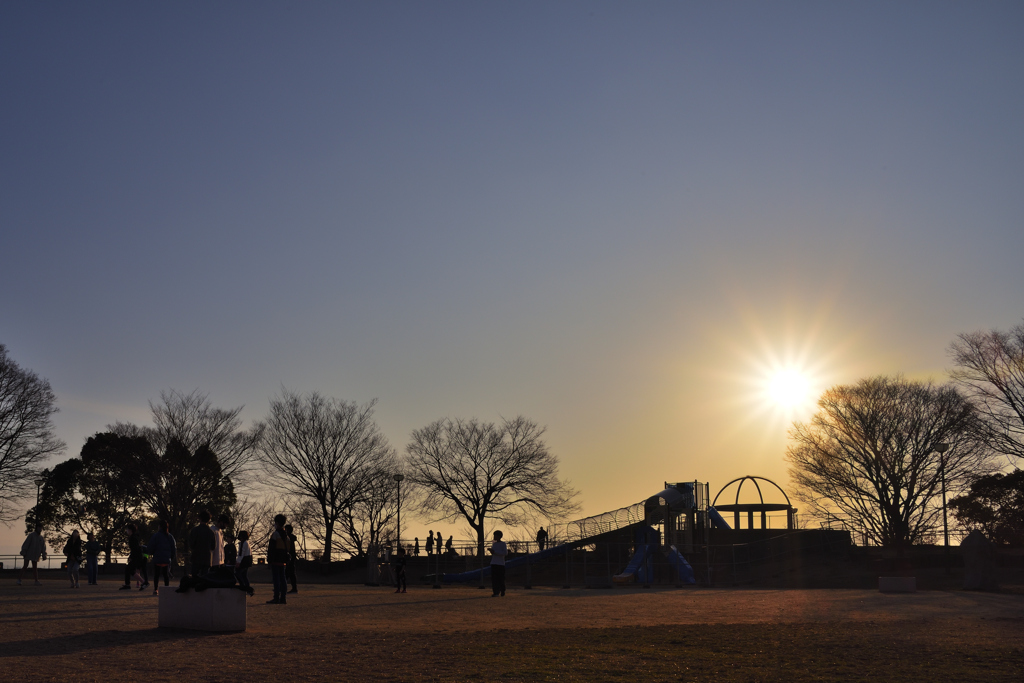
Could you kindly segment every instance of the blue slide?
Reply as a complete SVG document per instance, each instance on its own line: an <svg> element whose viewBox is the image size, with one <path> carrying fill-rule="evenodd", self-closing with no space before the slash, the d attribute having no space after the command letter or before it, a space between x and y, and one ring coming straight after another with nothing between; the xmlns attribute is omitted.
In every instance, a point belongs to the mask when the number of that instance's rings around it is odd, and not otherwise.
<svg viewBox="0 0 1024 683"><path fill-rule="evenodd" d="M709 517L711 522L716 528L723 529L731 529L731 527L716 509L713 506L708 508Z"/></svg>
<svg viewBox="0 0 1024 683"><path fill-rule="evenodd" d="M691 566L682 554L678 551L677 547L672 545L668 553L668 558L670 563L676 571L678 579L680 583L692 584L696 583L694 572Z"/></svg>

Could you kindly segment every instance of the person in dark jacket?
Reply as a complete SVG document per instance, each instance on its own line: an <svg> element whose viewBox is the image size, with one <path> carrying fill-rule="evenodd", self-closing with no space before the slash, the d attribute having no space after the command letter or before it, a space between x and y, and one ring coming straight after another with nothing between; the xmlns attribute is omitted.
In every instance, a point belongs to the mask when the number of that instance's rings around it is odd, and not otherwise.
<svg viewBox="0 0 1024 683"><path fill-rule="evenodd" d="M138 571L142 578L143 582L139 589L142 590L149 586L146 563L145 552L137 526L133 523L126 526L126 530L129 534L128 538L129 554L124 576L124 585L120 587L120 590L127 590L131 588L131 582L133 574Z"/></svg>
<svg viewBox="0 0 1024 683"><path fill-rule="evenodd" d="M286 518L283 514L279 514L274 517L275 529L269 540L268 547L268 562L271 567L274 591L274 596L272 600L267 601L267 604L286 604L287 582L285 573L288 560L289 542L285 526Z"/></svg>
<svg viewBox="0 0 1024 683"><path fill-rule="evenodd" d="M284 528L289 540L289 549L288 562L286 566L286 579L291 584L291 588L288 592L292 594L297 593L297 581L295 568L295 564L297 557L297 538L293 532L293 527L287 524Z"/></svg>
<svg viewBox="0 0 1024 683"><path fill-rule="evenodd" d="M169 586L170 576L169 569L176 559L176 545L175 540L169 532L168 522L160 519L158 531L152 535L147 545L147 549L152 558L154 581L154 594L158 594L158 586L160 575L164 578L165 586Z"/></svg>
<svg viewBox="0 0 1024 683"><path fill-rule="evenodd" d="M407 561L405 548L399 546L396 552L392 557L391 562L395 575L396 593L406 593L406 567Z"/></svg>
<svg viewBox="0 0 1024 683"><path fill-rule="evenodd" d="M88 532L85 547L87 566L87 576L89 585L97 585L98 573L98 556L102 549L100 543L96 540L92 532Z"/></svg>
<svg viewBox="0 0 1024 683"><path fill-rule="evenodd" d="M216 542L215 536L210 527L211 513L206 510L202 510L199 516L200 520L198 524L190 530L187 542L191 566L191 576L203 576L210 570L214 546Z"/></svg>
<svg viewBox="0 0 1024 683"><path fill-rule="evenodd" d="M82 544L79 532L76 528L71 534L63 550L66 559L66 563L72 588L79 588L79 569L82 558Z"/></svg>

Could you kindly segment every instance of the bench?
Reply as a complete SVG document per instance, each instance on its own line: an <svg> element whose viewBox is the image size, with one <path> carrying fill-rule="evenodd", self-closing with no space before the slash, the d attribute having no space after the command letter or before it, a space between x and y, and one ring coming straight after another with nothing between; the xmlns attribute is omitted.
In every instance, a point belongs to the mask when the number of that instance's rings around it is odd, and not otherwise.
<svg viewBox="0 0 1024 683"><path fill-rule="evenodd" d="M159 586L158 627L211 631L246 631L246 594L236 588L210 588L200 592L189 590L183 593L177 593L174 586Z"/></svg>

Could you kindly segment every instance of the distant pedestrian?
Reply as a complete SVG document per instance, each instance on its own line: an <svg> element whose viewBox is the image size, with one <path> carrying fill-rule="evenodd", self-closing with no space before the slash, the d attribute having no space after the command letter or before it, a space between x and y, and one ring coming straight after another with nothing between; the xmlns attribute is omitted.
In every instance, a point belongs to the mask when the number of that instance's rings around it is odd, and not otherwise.
<svg viewBox="0 0 1024 683"><path fill-rule="evenodd" d="M41 559L45 561L47 559L46 550L46 543L41 535L42 525L36 524L33 532L28 535L23 543L20 553L24 559L24 563L18 578L17 585L21 585L24 573L30 562L32 567L34 581L34 585L42 585L39 580L37 563Z"/></svg>
<svg viewBox="0 0 1024 683"><path fill-rule="evenodd" d="M427 556L429 557L433 554L434 550L434 535L432 530L428 530L428 537L426 538L425 545Z"/></svg>
<svg viewBox="0 0 1024 683"><path fill-rule="evenodd" d="M271 566L274 592L274 596L272 600L267 601L267 604L286 604L287 582L285 574L288 560L289 541L285 526L286 518L283 514L279 514L274 517L275 529L269 540L268 547L268 562Z"/></svg>
<svg viewBox="0 0 1024 683"><path fill-rule="evenodd" d="M392 566L395 576L396 593L406 593L407 584L406 583L406 552L404 548L399 546L396 552L392 558Z"/></svg>
<svg viewBox="0 0 1024 683"><path fill-rule="evenodd" d="M297 558L297 538L293 532L293 527L287 524L284 528L288 538L288 562L286 566L286 578L292 587L288 592L292 594L297 594L296 560Z"/></svg>
<svg viewBox="0 0 1024 683"><path fill-rule="evenodd" d="M160 520L158 524L158 531L151 536L147 545L147 549L152 558L153 565L154 587L153 594L158 594L159 580L162 575L166 586L170 584L170 566L176 561L176 543L174 538L169 532L169 526L166 520Z"/></svg>
<svg viewBox="0 0 1024 683"><path fill-rule="evenodd" d="M102 549L100 543L96 540L92 532L87 532L87 540L85 544L85 551L87 567L87 580L88 585L97 585L98 573L98 558L99 554Z"/></svg>
<svg viewBox="0 0 1024 683"><path fill-rule="evenodd" d="M505 596L506 587L505 582L505 560L507 553L507 546L502 540L503 532L499 530L494 532L493 537L494 540L490 549L490 552L492 556L490 564L492 587L492 597Z"/></svg>
<svg viewBox="0 0 1024 683"><path fill-rule="evenodd" d="M439 531L435 536L435 541L436 553L440 556L442 553L443 540L442 536Z"/></svg>
<svg viewBox="0 0 1024 683"><path fill-rule="evenodd" d="M249 533L243 530L238 533L239 546L235 571L236 578L240 586L243 587L250 596L254 595L254 590L251 586L247 576L248 569L253 565L251 550L248 542L249 538Z"/></svg>
<svg viewBox="0 0 1024 683"><path fill-rule="evenodd" d="M449 536L449 537L445 544L445 549L448 555L454 555L453 540L453 536ZM440 542L439 545L439 553L440 551Z"/></svg>
<svg viewBox="0 0 1024 683"><path fill-rule="evenodd" d="M79 569L82 558L82 543L79 532L77 529L73 530L63 550L66 560L66 564L70 580L70 588L79 588Z"/></svg>
<svg viewBox="0 0 1024 683"><path fill-rule="evenodd" d="M141 580L139 591L149 586L147 575L146 561L144 548L136 525L132 523L124 527L128 535L129 554L124 573L124 583L119 590L131 590L131 581L137 572Z"/></svg>
<svg viewBox="0 0 1024 683"><path fill-rule="evenodd" d="M544 551L548 538L548 534L543 527L540 527L536 535L536 540L538 548L538 551Z"/></svg>
<svg viewBox="0 0 1024 683"><path fill-rule="evenodd" d="M202 510L199 514L199 523L188 532L187 547L189 553L191 576L196 577L204 575L210 570L215 539L214 535L209 525L212 515L206 510Z"/></svg>
<svg viewBox="0 0 1024 683"><path fill-rule="evenodd" d="M419 556L420 552L420 546L418 537L414 537L414 544L413 555L417 557Z"/></svg>

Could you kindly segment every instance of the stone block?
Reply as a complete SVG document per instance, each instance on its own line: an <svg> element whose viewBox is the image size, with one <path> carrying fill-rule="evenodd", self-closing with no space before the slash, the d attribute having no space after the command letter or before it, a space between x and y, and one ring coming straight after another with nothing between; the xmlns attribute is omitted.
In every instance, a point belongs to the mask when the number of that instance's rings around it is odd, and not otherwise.
<svg viewBox="0 0 1024 683"><path fill-rule="evenodd" d="M916 577L879 577L879 591L885 593L909 593L916 592Z"/></svg>
<svg viewBox="0 0 1024 683"><path fill-rule="evenodd" d="M158 627L178 628L206 631L246 631L246 594L234 588L212 588L199 592L191 590L178 594L173 586L159 586Z"/></svg>

